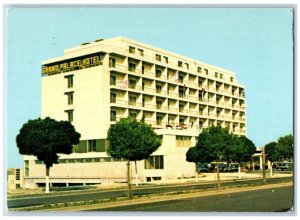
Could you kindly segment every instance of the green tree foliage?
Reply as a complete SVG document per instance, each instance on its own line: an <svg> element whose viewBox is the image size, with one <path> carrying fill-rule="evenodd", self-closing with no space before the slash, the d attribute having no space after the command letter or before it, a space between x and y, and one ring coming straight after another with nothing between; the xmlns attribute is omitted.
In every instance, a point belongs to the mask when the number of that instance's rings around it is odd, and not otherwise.
<svg viewBox="0 0 300 220"><path fill-rule="evenodd" d="M280 155L282 159L288 160L290 161L293 157L293 136L290 134L279 138L277 142L277 148Z"/></svg>
<svg viewBox="0 0 300 220"><path fill-rule="evenodd" d="M68 154L72 153L72 145L75 145L79 143L80 135L75 129L71 123L67 121L57 121L48 117L44 119L39 118L34 120L30 120L22 126L19 133L16 138L17 146L19 149L19 153L23 155L32 155L36 156L38 160L43 161L46 166L46 176L49 177L49 170L53 165L58 163L59 158L57 154Z"/></svg>
<svg viewBox="0 0 300 220"><path fill-rule="evenodd" d="M245 162L250 160L256 149L256 148L251 140L244 136L237 136L230 133L228 129L220 127L221 126L215 127L214 126L203 130L199 135L198 140L196 146L191 148L187 151L186 158L187 161L197 163L197 162L206 163L217 162L217 167L218 187L220 187L219 167L218 164L220 161L225 160L228 162L233 161L240 163L241 162Z"/></svg>
<svg viewBox="0 0 300 220"><path fill-rule="evenodd" d="M143 160L149 157L152 153L158 149L161 144L162 140L154 131L152 127L142 122L139 122L133 119L127 118L122 119L113 126L109 128L108 133L109 146L107 150L107 154L117 159L126 159L128 162L128 176L127 174L128 181L129 193L129 197L131 197L130 182L129 161Z"/></svg>
<svg viewBox="0 0 300 220"><path fill-rule="evenodd" d="M233 141L232 136L229 132L229 129L218 126L217 127L213 126L203 130L199 135L197 144L193 150L193 148L187 152L187 161L209 163L213 161L217 162L216 171L217 169L217 174L218 190L220 187L219 163L226 155L227 149L232 146Z"/></svg>
<svg viewBox="0 0 300 220"><path fill-rule="evenodd" d="M266 159L270 161L270 162L274 162L279 160L280 159L280 155L278 151L277 143L275 142L271 142L265 145L265 149Z"/></svg>
<svg viewBox="0 0 300 220"><path fill-rule="evenodd" d="M200 162L201 158L202 157L200 157L198 152L199 152L196 147L193 147L189 148L189 149L186 154L186 161L191 162L197 163Z"/></svg>
<svg viewBox="0 0 300 220"><path fill-rule="evenodd" d="M229 155L227 159L233 162L237 162L239 163L243 162L247 162L251 160L252 155L255 153L256 149L256 148L253 142L245 136L238 136L234 135L233 138L233 142L232 146L228 149Z"/></svg>
<svg viewBox="0 0 300 220"><path fill-rule="evenodd" d="M219 126L216 127L214 126L203 130L199 135L198 140L196 147L198 150L199 155L201 155L199 158L199 162L203 162L220 161L224 158L226 154L226 150L231 147L233 142L232 137L232 136L227 128L223 128Z"/></svg>
<svg viewBox="0 0 300 220"><path fill-rule="evenodd" d="M155 133L153 128L146 124L133 119L127 118L126 119L122 119L115 125L111 127L108 131L109 148L107 149L107 153L114 158L120 159L122 158L131 161L140 160L148 158L161 144L161 138Z"/></svg>
<svg viewBox="0 0 300 220"><path fill-rule="evenodd" d="M265 145L265 150L267 157L268 160L272 162L284 160L288 160L290 161L293 157L293 136L290 134L279 138L277 142L271 142Z"/></svg>

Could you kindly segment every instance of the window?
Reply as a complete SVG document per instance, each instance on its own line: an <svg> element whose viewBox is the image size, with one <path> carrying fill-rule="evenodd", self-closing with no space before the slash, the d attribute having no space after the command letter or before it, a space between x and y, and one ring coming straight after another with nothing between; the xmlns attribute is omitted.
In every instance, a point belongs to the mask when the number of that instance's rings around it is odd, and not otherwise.
<svg viewBox="0 0 300 220"><path fill-rule="evenodd" d="M182 125L184 125L185 119L182 117L179 118L179 123Z"/></svg>
<svg viewBox="0 0 300 220"><path fill-rule="evenodd" d="M67 99L68 105L72 105L73 103L73 93L75 92L66 92L65 95L67 95Z"/></svg>
<svg viewBox="0 0 300 220"><path fill-rule="evenodd" d="M182 67L182 64L184 64L180 61L178 61L178 67Z"/></svg>
<svg viewBox="0 0 300 220"><path fill-rule="evenodd" d="M156 108L158 109L162 109L162 100L156 100Z"/></svg>
<svg viewBox="0 0 300 220"><path fill-rule="evenodd" d="M156 55L156 59L157 61L161 61L161 55L157 54Z"/></svg>
<svg viewBox="0 0 300 220"><path fill-rule="evenodd" d="M73 122L73 111L75 110L65 110L65 111L67 114L68 120L69 122Z"/></svg>
<svg viewBox="0 0 300 220"><path fill-rule="evenodd" d="M129 53L133 53L134 55L135 51L135 47L129 46Z"/></svg>
<svg viewBox="0 0 300 220"><path fill-rule="evenodd" d="M162 86L160 85L156 85L156 93L161 93L162 89Z"/></svg>
<svg viewBox="0 0 300 220"><path fill-rule="evenodd" d="M25 176L29 176L29 162L30 161L26 160L24 161L25 165L24 168L25 166Z"/></svg>
<svg viewBox="0 0 300 220"><path fill-rule="evenodd" d="M129 65L128 70L132 72L135 72L136 66L136 64L134 63L129 63Z"/></svg>
<svg viewBox="0 0 300 220"><path fill-rule="evenodd" d="M189 64L187 63L185 63L187 69L189 69Z"/></svg>
<svg viewBox="0 0 300 220"><path fill-rule="evenodd" d="M161 76L162 72L161 70L157 69L156 70L156 77L160 78L159 77Z"/></svg>
<svg viewBox="0 0 300 220"><path fill-rule="evenodd" d="M116 76L112 75L110 77L110 85L116 85Z"/></svg>
<svg viewBox="0 0 300 220"><path fill-rule="evenodd" d="M198 83L198 87L202 87L202 80L199 80Z"/></svg>
<svg viewBox="0 0 300 220"><path fill-rule="evenodd" d="M223 79L223 74L220 73L220 79Z"/></svg>
<svg viewBox="0 0 300 220"><path fill-rule="evenodd" d="M179 112L183 112L184 106L184 104L180 103L179 106Z"/></svg>
<svg viewBox="0 0 300 220"><path fill-rule="evenodd" d="M176 139L176 147L189 147L193 146L191 144L191 136L178 136L177 134Z"/></svg>
<svg viewBox="0 0 300 220"><path fill-rule="evenodd" d="M218 72L215 72L215 77L218 78Z"/></svg>
<svg viewBox="0 0 300 220"><path fill-rule="evenodd" d="M113 58L109 58L109 67L114 67L115 69L116 65L116 60Z"/></svg>
<svg viewBox="0 0 300 220"><path fill-rule="evenodd" d="M88 140L88 152L96 152L96 140Z"/></svg>
<svg viewBox="0 0 300 220"><path fill-rule="evenodd" d="M67 84L68 88L72 88L73 86L73 75L69 75L64 77L67 79Z"/></svg>
<svg viewBox="0 0 300 220"><path fill-rule="evenodd" d="M233 82L233 77L230 77L230 81Z"/></svg>
<svg viewBox="0 0 300 220"><path fill-rule="evenodd" d="M16 180L20 180L20 169L16 169Z"/></svg>
<svg viewBox="0 0 300 220"><path fill-rule="evenodd" d="M16 188L18 189L21 188L20 184L16 184Z"/></svg>
<svg viewBox="0 0 300 220"><path fill-rule="evenodd" d="M164 160L163 156L151 156L147 159L145 159L145 169L164 169Z"/></svg>
<svg viewBox="0 0 300 220"><path fill-rule="evenodd" d="M137 117L137 113L133 112L131 112L130 111L129 116L131 119L136 119Z"/></svg>
<svg viewBox="0 0 300 220"><path fill-rule="evenodd" d="M135 96L129 96L129 105L131 105L135 106L136 105L136 101L137 97Z"/></svg>
<svg viewBox="0 0 300 220"><path fill-rule="evenodd" d="M163 57L166 63L168 63L168 57L164 56Z"/></svg>
<svg viewBox="0 0 300 220"><path fill-rule="evenodd" d="M66 163L68 161L65 159L59 159L59 163Z"/></svg>
<svg viewBox="0 0 300 220"><path fill-rule="evenodd" d="M112 110L111 109L110 118L111 121L116 121L116 111Z"/></svg>
<svg viewBox="0 0 300 220"><path fill-rule="evenodd" d="M199 108L199 114L202 115L203 113L203 108Z"/></svg>
<svg viewBox="0 0 300 220"><path fill-rule="evenodd" d="M200 67L198 67L197 70L198 73L202 73L202 68Z"/></svg>
<svg viewBox="0 0 300 220"><path fill-rule="evenodd" d="M156 117L156 121L157 125L162 125L162 115L157 115Z"/></svg>
<svg viewBox="0 0 300 220"><path fill-rule="evenodd" d="M110 103L116 103L116 94L115 93L111 93L110 96Z"/></svg>
<svg viewBox="0 0 300 220"><path fill-rule="evenodd" d="M183 83L184 76L183 75L179 75L179 82L182 83Z"/></svg>
<svg viewBox="0 0 300 220"><path fill-rule="evenodd" d="M208 75L208 69L204 69L206 75Z"/></svg>
<svg viewBox="0 0 300 220"><path fill-rule="evenodd" d="M199 127L202 128L203 126L203 121L199 121Z"/></svg>
<svg viewBox="0 0 300 220"><path fill-rule="evenodd" d="M139 52L141 56L144 56L144 51L142 49L138 49Z"/></svg>
<svg viewBox="0 0 300 220"><path fill-rule="evenodd" d="M136 80L134 79L129 79L129 83L128 87L132 89L135 89L136 85Z"/></svg>

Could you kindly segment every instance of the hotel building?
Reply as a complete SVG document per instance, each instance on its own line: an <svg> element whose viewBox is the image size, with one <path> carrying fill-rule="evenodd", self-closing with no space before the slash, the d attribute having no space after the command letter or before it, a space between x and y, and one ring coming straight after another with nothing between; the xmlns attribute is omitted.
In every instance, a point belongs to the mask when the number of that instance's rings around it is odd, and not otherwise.
<svg viewBox="0 0 300 220"><path fill-rule="evenodd" d="M194 146L202 129L213 125L227 127L234 133L238 135L246 135L246 111L245 88L242 84L238 83L234 72L208 64L146 44L122 37L118 37L110 39L99 39L91 43L84 43L77 47L65 50L63 56L47 60L42 63L42 76L41 81L42 95L41 118L48 116L57 120L69 120L81 135L81 140L79 146L74 146L73 153L69 155L60 155L60 163L53 166L50 170L50 182L55 185L89 184L126 181L126 162L109 157L105 152L108 146L106 138L109 127L121 119L127 117L135 118L151 125L163 139L162 146L146 160L137 162L138 181L143 182L164 179L170 179L193 176L195 171L195 165L186 161L186 153L190 146ZM24 156L24 184L26 188L44 185L45 181L45 166L33 156ZM131 165L133 174L135 169Z"/></svg>

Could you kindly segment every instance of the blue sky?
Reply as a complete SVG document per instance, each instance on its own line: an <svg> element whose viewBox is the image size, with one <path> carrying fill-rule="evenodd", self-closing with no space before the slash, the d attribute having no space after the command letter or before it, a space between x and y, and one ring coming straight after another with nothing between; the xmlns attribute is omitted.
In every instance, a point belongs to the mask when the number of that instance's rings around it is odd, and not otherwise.
<svg viewBox="0 0 300 220"><path fill-rule="evenodd" d="M42 61L51 58L63 55L63 50L100 38L109 38L117 36L124 36L199 60L210 64L234 71L239 82L246 86L247 117L247 127L248 137L259 147L282 136L293 132L293 14L291 9L285 8L143 8L51 8L30 8L9 8L6 15L5 36L6 58L5 93L4 97L5 107L5 135L7 167L22 167L22 159L15 144L15 138L22 125L30 119L39 118L41 105L41 78L40 73Z"/></svg>

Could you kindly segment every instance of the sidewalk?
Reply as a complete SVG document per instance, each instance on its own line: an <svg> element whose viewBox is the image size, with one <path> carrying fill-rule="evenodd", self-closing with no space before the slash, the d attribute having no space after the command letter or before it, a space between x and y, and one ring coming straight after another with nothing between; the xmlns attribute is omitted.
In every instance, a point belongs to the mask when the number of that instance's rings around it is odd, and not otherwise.
<svg viewBox="0 0 300 220"><path fill-rule="evenodd" d="M202 183L216 181L217 179L216 173L199 173L198 176L198 182L195 177L183 177L179 179L164 180L160 180L152 182L148 182L138 183L139 187L152 186L166 185L183 184L193 183L197 182ZM95 185L83 187L80 190L80 185L75 191L75 188L65 188L65 190L57 191L59 190L52 190L48 195L54 194L83 193L87 191L110 190L121 190L127 187L127 183L107 183L103 184ZM37 188L35 189L20 189L12 190L6 194L11 197L30 195L44 195L44 188ZM239 176L237 172L232 173L220 172L220 178L221 182L223 181L238 180ZM262 172L241 172L241 180L246 179L255 179L262 178ZM270 177L268 171L266 178L273 178L288 177L293 175L290 173L273 173L273 177ZM135 187L136 185L135 180L132 180L132 186Z"/></svg>

